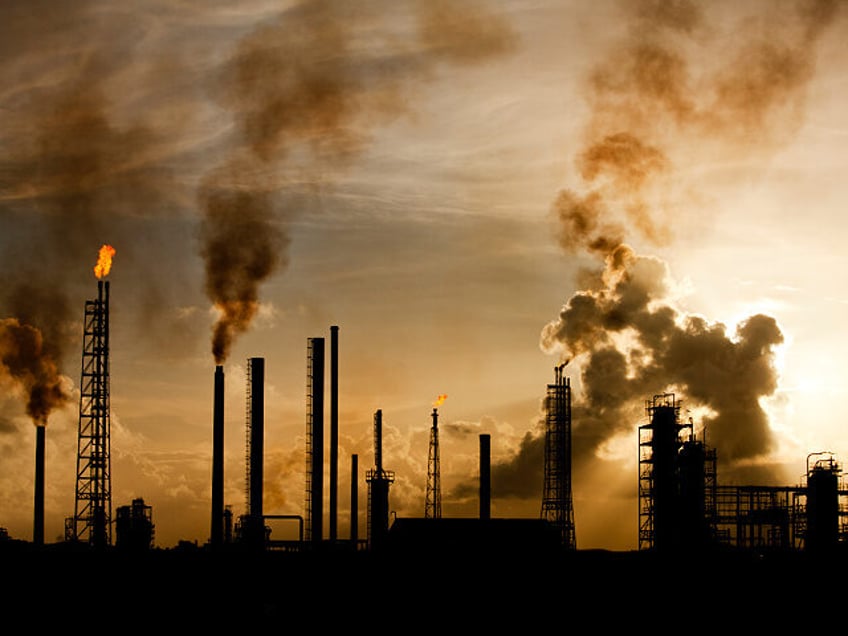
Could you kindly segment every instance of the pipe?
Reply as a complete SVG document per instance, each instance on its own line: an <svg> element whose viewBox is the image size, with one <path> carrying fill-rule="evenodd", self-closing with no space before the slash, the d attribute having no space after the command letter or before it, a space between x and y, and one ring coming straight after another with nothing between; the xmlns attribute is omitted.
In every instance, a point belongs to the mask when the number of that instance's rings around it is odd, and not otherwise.
<svg viewBox="0 0 848 636"><path fill-rule="evenodd" d="M490 510L491 488L490 482L491 478L490 463L490 434L480 434L479 438L480 452L480 478L479 491L480 519L490 519Z"/></svg>
<svg viewBox="0 0 848 636"><path fill-rule="evenodd" d="M324 337L310 338L310 357L311 373L310 380L311 392L310 396L312 449L311 483L312 497L310 530L313 543L320 543L323 538L323 484L324 408Z"/></svg>
<svg viewBox="0 0 848 636"><path fill-rule="evenodd" d="M216 365L214 380L213 409L213 447L212 470L212 503L210 541L213 547L218 547L223 543L224 527L224 498L223 494L224 482L224 365Z"/></svg>
<svg viewBox="0 0 848 636"><path fill-rule="evenodd" d="M263 481L264 459L264 358L250 358L248 363L252 366L250 371L251 383L251 435L250 458L250 514L257 522L263 518Z"/></svg>
<svg viewBox="0 0 848 636"><path fill-rule="evenodd" d="M34 511L33 544L41 546L44 542L44 506L45 440L45 431L46 427L39 425L36 429L35 491L34 500Z"/></svg>
<svg viewBox="0 0 848 636"><path fill-rule="evenodd" d="M331 329L330 380L330 430L329 505L330 509L329 526L329 539L334 542L337 538L337 499L338 477L338 333L339 327L334 325Z"/></svg>
<svg viewBox="0 0 848 636"><path fill-rule="evenodd" d="M353 549L356 550L358 541L358 454L351 454L351 476L350 499L350 540Z"/></svg>

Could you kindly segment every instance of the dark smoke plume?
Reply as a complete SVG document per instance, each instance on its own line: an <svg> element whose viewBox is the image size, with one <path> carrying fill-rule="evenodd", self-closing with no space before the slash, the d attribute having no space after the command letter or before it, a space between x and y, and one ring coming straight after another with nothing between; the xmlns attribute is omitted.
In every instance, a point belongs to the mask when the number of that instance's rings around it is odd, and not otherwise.
<svg viewBox="0 0 848 636"><path fill-rule="evenodd" d="M37 426L46 426L50 412L67 404L71 397L66 388L65 383L52 356L46 351L41 332L31 325L23 324L13 317L0 320L0 371L16 384L23 388L27 395L26 412Z"/></svg>
<svg viewBox="0 0 848 636"><path fill-rule="evenodd" d="M575 292L541 334L542 349L579 364L580 388L572 406L575 471L600 452L608 439L631 430L646 417L642 406L655 394L674 391L686 406L704 414L700 423L721 460L731 462L764 457L775 445L761 399L773 394L779 383L773 355L784 338L774 317L759 314L748 317L730 334L725 325L677 311L670 297L668 266L658 258L638 254L627 244L636 238L658 247L675 239L669 229L680 220L681 193L692 187L682 175L686 162L696 161L701 148L712 157L755 158L773 151L790 140L803 121L805 90L815 71L815 43L837 16L838 2L831 0L802 0L776 11L752 17L724 41L712 39L721 28L707 15L711 7L686 0L671 2L644 0L621 5L628 20L626 36L591 70L586 87L590 114L575 161L578 186L560 190L551 207L561 247L570 254L586 253L604 261L601 268L580 274L584 290ZM516 458L492 469L494 474L527 465L528 458L540 457L544 436L526 438ZM537 492L542 469L516 483L516 491Z"/></svg>
<svg viewBox="0 0 848 636"><path fill-rule="evenodd" d="M730 461L755 458L772 449L773 440L760 399L775 392L778 378L773 362L774 350L784 339L774 318L760 314L750 316L730 335L722 323L711 323L702 317L682 314L667 300L669 279L666 265L657 258L639 256L623 245L608 259L602 287L577 292L563 308L558 319L546 325L542 335L542 347L549 352L560 351L565 360L581 357L586 361L581 375L583 398L573 412L576 429L574 453L581 456L597 449L606 439L633 428L633 404L641 404L653 395L671 390L706 410L702 424L722 458Z"/></svg>
<svg viewBox="0 0 848 636"><path fill-rule="evenodd" d="M367 147L373 128L408 112L412 88L432 77L439 64L477 64L513 49L514 36L498 17L472 4L425 0L389 4L381 1L349 3L326 0L306 0L244 38L227 64L214 94L235 119L237 137L230 154L204 181L198 198L204 214L201 232L201 251L206 263L206 293L221 313L213 332L212 350L217 363L226 359L235 335L247 329L258 307L260 284L287 263L288 223L295 210L284 209L280 203L286 184L297 181L319 187L335 169L343 169ZM411 33L392 32L395 21L386 18L405 10L413 19Z"/></svg>
<svg viewBox="0 0 848 636"><path fill-rule="evenodd" d="M145 37L143 22L119 11L104 16L96 3L85 0L69 3L37 1L0 3L0 79L0 110L5 124L0 132L0 214L4 228L0 241L0 315L13 316L42 332L44 346L60 369L63 365L63 353L79 340L78 325L73 325L87 292L95 279L91 272L100 244L114 241L130 263L132 253L148 255L164 243L149 222L176 208L173 182L165 160L182 145L169 132L154 132L145 117L154 117L155 108L143 109L144 116L120 114L129 101L120 88L128 82L141 93L165 79L164 67L157 67L155 79L136 58L134 48ZM138 278L135 299L140 304L153 288L159 293L182 278L171 268L160 277L164 257L149 264ZM175 66L173 52L169 52L169 70ZM139 332L151 333L149 320ZM127 312L134 316L147 313L143 311Z"/></svg>
<svg viewBox="0 0 848 636"><path fill-rule="evenodd" d="M803 122L806 89L815 73L815 44L838 15L838 0L801 0L771 12L769 3L762 4L769 14L750 17L723 40L715 38L720 29L708 17L709 6L685 0L674 2L643 0L622 4L628 23L627 35L590 71L586 96L591 113L584 131L583 145L574 158L581 185L560 192L553 207L561 223L561 243L569 250L586 249L603 257L632 233L656 246L673 240L670 232L685 186L679 169L701 149L711 157L755 157L774 151L792 139Z"/></svg>

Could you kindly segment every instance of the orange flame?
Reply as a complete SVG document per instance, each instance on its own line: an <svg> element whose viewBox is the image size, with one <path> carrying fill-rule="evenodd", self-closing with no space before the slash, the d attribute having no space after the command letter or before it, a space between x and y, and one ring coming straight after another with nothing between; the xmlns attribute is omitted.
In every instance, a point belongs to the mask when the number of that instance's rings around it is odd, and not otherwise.
<svg viewBox="0 0 848 636"><path fill-rule="evenodd" d="M433 402L433 406L437 407L441 405L445 400L448 396L446 394L442 394L438 396L438 398Z"/></svg>
<svg viewBox="0 0 848 636"><path fill-rule="evenodd" d="M108 275L110 271L112 263L112 257L115 255L116 251L111 245L105 244L99 249L99 257L97 263L94 268L94 272L98 279Z"/></svg>

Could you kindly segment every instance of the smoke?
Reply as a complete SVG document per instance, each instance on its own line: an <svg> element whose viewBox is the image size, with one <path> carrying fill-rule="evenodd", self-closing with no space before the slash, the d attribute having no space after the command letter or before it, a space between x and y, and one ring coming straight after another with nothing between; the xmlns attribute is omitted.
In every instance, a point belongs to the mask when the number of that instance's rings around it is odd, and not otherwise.
<svg viewBox="0 0 848 636"><path fill-rule="evenodd" d="M603 261L599 269L582 273L583 288L568 299L557 318L542 328L541 349L579 363L582 395L573 408L575 461L600 453L608 439L631 429L641 414L637 406L650 396L671 390L705 413L703 424L722 459L730 462L762 457L775 447L761 399L773 394L779 382L773 355L784 338L775 318L760 314L747 317L731 333L725 325L679 311L674 305L669 267L659 258L635 253L633 241L660 248L675 240L669 228L679 223L686 194L693 186L684 176L699 158L759 158L789 142L803 121L806 89L815 73L815 43L837 16L838 1L806 0L783 6L762 5L763 12L733 22L721 10L685 0L670 2L648 0L623 4L627 22L625 35L591 71L586 84L590 115L574 162L579 185L559 191L551 207L559 243L568 254L584 252Z"/></svg>
<svg viewBox="0 0 848 636"><path fill-rule="evenodd" d="M139 252L151 253L148 242L160 246L148 221L162 216L174 208L171 174L164 161L178 144L170 131L155 131L150 122L160 108L146 106L140 115L133 111L133 96L144 87L155 87L167 77L162 67L155 67L156 81L148 83L147 67L138 64L135 48L144 37L143 21L118 12L103 14L97 2L60 3L44 0L29 3L11 2L0 5L0 47L2 51L0 105L5 125L0 133L0 216L4 229L0 238L0 278L4 291L0 300L0 315L10 315L39 330L54 362L62 368L64 351L80 337L68 308L84 295L84 285L95 279L91 272L100 244L114 241L130 264ZM158 270L167 257L148 263L143 276L138 276L135 299L142 303L151 288L159 291L184 278L172 268L161 277ZM140 329L140 333L151 333L149 320ZM145 315L145 307L128 315ZM175 66L172 52L169 69Z"/></svg>
<svg viewBox="0 0 848 636"><path fill-rule="evenodd" d="M71 398L64 379L59 372L55 361L44 344L41 332L31 325L24 324L13 318L0 319L0 372L22 388L27 393L26 412L37 426L46 426L48 417L52 411L65 405Z"/></svg>
<svg viewBox="0 0 848 636"><path fill-rule="evenodd" d="M541 346L548 352L558 351L567 359L582 358L585 362L581 376L584 399L573 409L573 418L578 427L573 452L580 457L597 450L609 438L633 428L632 407L653 395L669 391L679 393L705 410L703 425L722 458L732 461L759 457L773 448L773 440L760 399L776 391L778 378L774 363L775 347L783 343L783 336L774 318L760 314L749 316L731 335L723 324L679 312L668 299L670 280L666 265L657 258L637 255L623 245L608 259L601 287L576 293L563 308L558 318L544 327Z"/></svg>
<svg viewBox="0 0 848 636"><path fill-rule="evenodd" d="M328 180L327 174L351 164L368 145L373 128L409 112L413 88L432 77L439 64L475 65L513 49L515 37L499 17L466 2L461 8L445 1L417 1L389 4L379 1L352 4L330 0L306 0L244 37L227 63L214 90L218 102L235 120L236 140L222 163L209 173L199 192L199 204L204 211L201 239L206 272L206 294L221 313L213 329L212 352L218 364L227 357L235 336L247 330L258 308L260 284L286 265L291 217L299 211L283 206L281 192L292 182L317 187ZM398 33L399 16L409 17L409 24Z"/></svg>

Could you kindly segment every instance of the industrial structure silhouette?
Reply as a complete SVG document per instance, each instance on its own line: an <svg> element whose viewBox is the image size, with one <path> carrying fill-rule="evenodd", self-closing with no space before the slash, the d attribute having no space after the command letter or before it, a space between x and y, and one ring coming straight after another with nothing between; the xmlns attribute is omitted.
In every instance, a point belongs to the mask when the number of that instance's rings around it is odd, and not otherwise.
<svg viewBox="0 0 848 636"><path fill-rule="evenodd" d="M350 538L337 536L338 491L338 398L338 325L331 326L329 539L323 529L325 338L307 339L307 411L304 515L265 515L262 504L264 473L265 358L247 359L246 414L246 512L236 520L224 499L224 366L214 369L212 409L212 488L209 542L202 546L186 542L168 550L156 547L153 508L140 497L118 508L112 519L109 449L109 282L98 281L98 299L86 302L82 368L75 512L66 522L65 540L48 546L43 543L43 461L37 464L33 542L13 540L0 531L0 553L9 572L24 582L36 572L75 571L100 578L100 608L108 601L116 612L133 610L133 598L150 592L136 585L139 570L156 577L163 592L145 605L172 612L184 607L176 598L190 591L204 600L253 607L258 616L283 616L289 602L312 602L310 588L337 599L362 602L369 587L359 585L360 576L377 581L391 578L396 603L403 603L402 586L413 589L436 570L445 575L444 587L462 593L460 582L470 577L493 599L504 593L504 571L511 580L532 581L566 571L583 586L568 593L577 607L611 576L623 581L644 580L647 572L659 589L675 594L677 579L694 575L703 590L716 573L766 589L796 572L798 565L840 564L846 546L845 497L840 466L830 452L809 454L805 484L784 487L722 485L716 473L716 452L694 436L692 421L680 422L681 401L673 394L658 394L646 402L647 423L638 428L639 548L627 553L579 549L572 492L572 433L571 384L558 365L545 397L544 464L540 516L533 518L492 518L491 435L479 435L479 515L475 518L447 518L442 515L437 407L433 407L423 516L390 519L390 490L396 476L382 464L382 409L374 412L374 464L363 474L367 489L367 537L358 537L359 456L351 455ZM510 597L559 603L556 587L510 586ZM298 523L298 538L281 540L273 536L270 523L280 519ZM75 610L88 598L82 587L55 600ZM215 584L222 576L244 582L235 590ZM281 571L288 573L284 583L257 583L276 579ZM680 571L681 556L689 569Z"/></svg>
<svg viewBox="0 0 848 636"><path fill-rule="evenodd" d="M639 515L638 551L622 554L579 550L572 496L571 387L562 365L556 366L545 397L544 480L540 485L541 509L537 518L493 518L489 434L480 434L479 515L475 518L446 518L442 515L437 407L432 410L426 493L422 516L390 519L390 492L395 473L382 465L382 409L373 413L374 463L363 475L367 486L367 538L357 537L359 456L351 455L350 538L337 536L338 469L330 470L329 539L324 534L324 337L307 340L306 485L304 515L266 515L263 510L264 454L264 358L248 358L246 396L246 513L235 520L223 497L224 369L220 364L214 369L212 435L210 540L204 545L180 545L166 551L156 547L152 506L140 498L118 508L112 519L109 414L109 281L98 281L98 299L86 302L75 511L66 521L65 541L49 546L43 545L43 475L37 475L33 544L0 535L0 550L14 571L15 555L27 567L48 568L46 558L67 567L67 559L88 559L86 568L96 562L116 576L143 563L167 572L193 570L192 583L208 591L210 567L235 575L280 566L306 582L316 571L333 571L339 583L354 572L381 577L404 569L407 585L420 580L434 564L447 569L468 568L478 578L496 577L494 562L533 577L546 567L563 567L589 581L603 571L627 578L674 564L681 555L711 569L722 563L725 573L742 564L758 574L758 583L769 582L771 573L762 560L777 559L783 576L803 559L823 557L836 564L846 548L845 496L840 465L830 453L809 453L804 484L789 486L722 486L716 471L716 452L694 436L693 423L680 421L681 401L673 394L658 394L646 402L647 423L638 428L639 468L638 479ZM331 413L330 462L338 462L338 326L331 326ZM298 523L298 539L273 538L269 522L282 518ZM267 612L281 611L278 600L270 600L264 590L244 590L245 602L263 599Z"/></svg>
<svg viewBox="0 0 848 636"><path fill-rule="evenodd" d="M491 519L490 435L480 435L479 518L447 520L442 516L438 408L446 396L440 396L432 411L423 518L397 518L390 524L389 493L395 474L383 466L381 408L374 413L374 465L364 473L367 486L367 538L358 538L358 456L351 456L351 537L338 538L338 364L339 326L330 326L330 405L329 538L324 531L325 338L307 338L305 497L303 516L263 514L264 453L264 357L247 359L245 478L245 513L234 521L230 507L224 505L224 367L216 364L213 384L211 524L207 549L213 551L240 544L254 551L279 550L290 552L316 550L326 542L357 551L376 551L384 548L430 550L451 546L472 551L480 546L543 545L565 551L578 550L572 487L572 426L571 385L562 365L556 366L544 400L544 462L539 519ZM848 542L845 497L840 465L830 452L812 452L808 457L804 484L789 486L721 485L716 469L716 451L695 437L693 421L680 422L681 401L671 392L646 400L647 423L638 427L639 468L638 481L639 519L638 551L700 551L714 549L832 552ZM101 549L123 546L154 548L152 510L141 498L120 509L120 518L112 520L110 449L109 330L109 280L98 280L98 298L86 301L82 354L75 511L66 521L65 542ZM43 545L43 479L43 462L37 462L33 544ZM273 539L269 519L297 520L300 529L296 540Z"/></svg>

